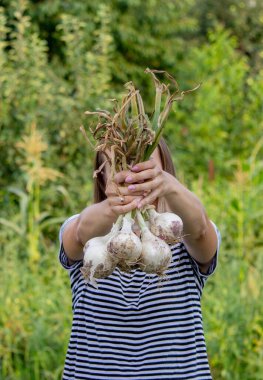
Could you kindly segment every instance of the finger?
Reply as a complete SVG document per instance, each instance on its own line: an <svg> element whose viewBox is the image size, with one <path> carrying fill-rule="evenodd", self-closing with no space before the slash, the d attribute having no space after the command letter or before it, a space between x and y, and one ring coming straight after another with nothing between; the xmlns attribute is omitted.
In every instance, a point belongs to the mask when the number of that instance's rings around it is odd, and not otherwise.
<svg viewBox="0 0 263 380"><path fill-rule="evenodd" d="M131 195L131 191L127 188L129 187L118 187L118 191L119 191L118 195L126 196L127 195ZM132 191L132 195L135 196L142 196L143 194L143 192L141 191Z"/></svg>
<svg viewBox="0 0 263 380"><path fill-rule="evenodd" d="M128 186L117 186L116 184L116 187L107 189L108 190L104 193L107 195L107 198L113 197L117 197L122 196L131 195L131 193L128 189ZM132 197L133 196L139 196L144 195L142 194L144 193L140 192L133 191Z"/></svg>
<svg viewBox="0 0 263 380"><path fill-rule="evenodd" d="M143 198L138 204L138 208L141 209L144 207L144 206L153 204L155 200L159 197L159 190L157 187L155 190L150 193L149 194L149 195Z"/></svg>
<svg viewBox="0 0 263 380"><path fill-rule="evenodd" d="M128 204L136 200L138 201L142 199L142 196L138 197L139 196L134 196L129 195L125 196L121 196L111 197L109 200L111 206L120 206Z"/></svg>
<svg viewBox="0 0 263 380"><path fill-rule="evenodd" d="M147 169L142 171L138 173L134 173L128 174L128 175L125 179L125 183L139 183L147 180L152 179L161 174L162 170L162 169L157 166L155 166L155 167L151 169Z"/></svg>
<svg viewBox="0 0 263 380"><path fill-rule="evenodd" d="M129 176L130 173L131 175L131 171L125 170L123 171L121 171L117 173L116 174L114 177L114 182L118 184L123 183L125 182L125 178Z"/></svg>
<svg viewBox="0 0 263 380"><path fill-rule="evenodd" d="M122 206L115 206L112 208L115 213L120 214L124 214L129 212L137 208L138 204L141 201L137 199L134 199L133 201L126 205Z"/></svg>
<svg viewBox="0 0 263 380"><path fill-rule="evenodd" d="M133 184L129 185L127 189L129 190L129 194L136 192L137 193L141 192L142 193L146 191L151 191L158 187L160 183L158 179L156 178L151 181L146 182L139 184Z"/></svg>
<svg viewBox="0 0 263 380"><path fill-rule="evenodd" d="M143 192L143 197L146 197L151 191L152 190L147 190Z"/></svg>
<svg viewBox="0 0 263 380"><path fill-rule="evenodd" d="M139 172L145 170L154 168L156 165L156 163L152 158L148 160L137 164L132 167L131 170L133 172Z"/></svg>
<svg viewBox="0 0 263 380"><path fill-rule="evenodd" d="M119 195L118 191L118 187L116 183L110 180L109 180L106 185L105 193L108 198L111 196L114 196Z"/></svg>

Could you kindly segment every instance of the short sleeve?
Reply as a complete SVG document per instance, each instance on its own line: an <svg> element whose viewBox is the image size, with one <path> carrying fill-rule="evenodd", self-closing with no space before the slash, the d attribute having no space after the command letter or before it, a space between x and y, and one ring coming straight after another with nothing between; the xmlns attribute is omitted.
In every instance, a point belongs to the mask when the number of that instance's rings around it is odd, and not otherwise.
<svg viewBox="0 0 263 380"><path fill-rule="evenodd" d="M62 238L64 230L67 224L78 217L79 215L80 214L76 214L67 219L62 225L59 232L59 241L60 245L58 259L59 257L59 261L63 268L64 268L70 271L75 269L80 266L80 263L82 266L82 260L75 261L73 264L70 264L69 260L66 254L64 249L63 244Z"/></svg>
<svg viewBox="0 0 263 380"><path fill-rule="evenodd" d="M196 261L193 257L189 255L195 273L202 283L203 286L205 282L215 271L217 266L218 260L219 251L221 243L221 236L220 232L215 224L211 221L212 225L213 225L216 232L217 238L217 248L215 254L209 267L206 273L205 274L201 272L198 264Z"/></svg>

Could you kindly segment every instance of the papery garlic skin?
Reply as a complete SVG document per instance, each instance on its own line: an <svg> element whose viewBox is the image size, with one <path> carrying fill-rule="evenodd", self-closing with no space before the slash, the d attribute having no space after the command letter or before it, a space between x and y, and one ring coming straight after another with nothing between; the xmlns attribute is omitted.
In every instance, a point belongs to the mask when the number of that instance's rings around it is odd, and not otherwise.
<svg viewBox="0 0 263 380"><path fill-rule="evenodd" d="M96 285L96 278L103 278L107 277L112 273L116 266L116 262L110 256L107 251L107 247L105 239L101 237L95 237L87 242L84 247L84 254L83 267L81 268L81 272L86 282L90 282Z"/></svg>
<svg viewBox="0 0 263 380"><path fill-rule="evenodd" d="M140 267L144 272L149 273L155 273L161 276L168 267L170 263L172 258L172 254L169 245L163 240L159 238L154 235L149 231L142 232L142 251L140 263Z"/></svg>
<svg viewBox="0 0 263 380"><path fill-rule="evenodd" d="M110 254L111 258L118 260L118 265L121 270L125 271L129 271L133 265L137 263L141 255L142 250L142 246L141 241L139 238L132 230L133 219L129 215L125 215L123 219L123 225L119 233L112 237L108 243L107 249Z"/></svg>
<svg viewBox="0 0 263 380"><path fill-rule="evenodd" d="M166 241L166 243L170 244L174 244L180 241L182 237L183 233L183 222L181 218L176 214L168 212L161 213L157 213L154 209L149 209L148 212L150 224L150 230L153 234L161 239Z"/></svg>
<svg viewBox="0 0 263 380"><path fill-rule="evenodd" d="M101 237L96 237L89 240L86 243L83 250L84 254L83 263L83 267L80 269L86 283L90 282L95 286L97 286L96 279L108 277L114 270L118 261L113 259L109 254L107 250L107 244L110 239L118 233L122 219L121 215L111 229L110 233L105 236Z"/></svg>
<svg viewBox="0 0 263 380"><path fill-rule="evenodd" d="M150 232L145 223L140 213L137 210L137 218L141 228L142 234L141 238L142 244L142 252L140 262L140 266L141 270L145 272L154 274L163 275L165 271L168 267L172 259L172 253L170 248L168 244L163 240L159 238Z"/></svg>

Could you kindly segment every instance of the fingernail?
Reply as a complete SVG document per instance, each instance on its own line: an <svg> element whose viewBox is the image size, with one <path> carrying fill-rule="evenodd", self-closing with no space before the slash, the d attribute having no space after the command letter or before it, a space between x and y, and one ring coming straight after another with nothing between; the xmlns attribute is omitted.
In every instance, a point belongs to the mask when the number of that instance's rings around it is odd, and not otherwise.
<svg viewBox="0 0 263 380"><path fill-rule="evenodd" d="M127 178L126 176L125 182L132 182L132 177L128 176Z"/></svg>
<svg viewBox="0 0 263 380"><path fill-rule="evenodd" d="M137 166L135 166L130 169L134 171L140 170L139 169L139 167Z"/></svg>
<svg viewBox="0 0 263 380"><path fill-rule="evenodd" d="M136 186L134 185L129 185L128 188L128 190L135 190Z"/></svg>
<svg viewBox="0 0 263 380"><path fill-rule="evenodd" d="M137 207L139 210L142 206L143 204L140 200L137 205Z"/></svg>

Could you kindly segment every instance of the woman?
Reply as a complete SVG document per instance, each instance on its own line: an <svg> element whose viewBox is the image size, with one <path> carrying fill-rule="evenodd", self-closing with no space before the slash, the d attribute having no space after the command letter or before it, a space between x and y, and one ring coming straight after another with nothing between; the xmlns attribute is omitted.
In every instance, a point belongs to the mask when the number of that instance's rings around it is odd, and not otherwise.
<svg viewBox="0 0 263 380"><path fill-rule="evenodd" d="M60 263L69 271L73 298L73 323L63 376L63 380L97 379L129 379L133 380L174 379L211 379L203 331L200 301L202 290L206 280L215 270L220 237L215 225L210 221L199 199L176 179L170 153L163 139L149 161L139 163L130 170L117 173L112 183L107 177L108 170L99 174L95 182L94 204L84 209L81 213L70 218L62 225L60 232ZM173 259L166 273L166 279L161 285L157 275L145 273L137 268L128 273L121 272L118 268L107 278L98 280L98 289L84 282L80 269L83 264L83 247L86 241L93 237L107 234L119 215L148 204L155 204L158 210L174 212L182 218L184 225L184 237L182 242L171 246ZM95 170L99 167L105 158L102 153L98 153L95 162Z"/></svg>

